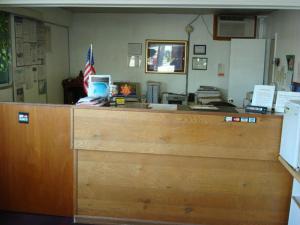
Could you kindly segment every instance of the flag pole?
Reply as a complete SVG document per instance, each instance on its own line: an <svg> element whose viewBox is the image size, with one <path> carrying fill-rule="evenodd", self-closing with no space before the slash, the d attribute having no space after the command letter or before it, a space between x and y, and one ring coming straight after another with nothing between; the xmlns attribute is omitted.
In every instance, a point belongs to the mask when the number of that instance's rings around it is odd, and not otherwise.
<svg viewBox="0 0 300 225"><path fill-rule="evenodd" d="M92 43L91 45L91 49L90 60L91 63L93 52L92 47Z"/></svg>

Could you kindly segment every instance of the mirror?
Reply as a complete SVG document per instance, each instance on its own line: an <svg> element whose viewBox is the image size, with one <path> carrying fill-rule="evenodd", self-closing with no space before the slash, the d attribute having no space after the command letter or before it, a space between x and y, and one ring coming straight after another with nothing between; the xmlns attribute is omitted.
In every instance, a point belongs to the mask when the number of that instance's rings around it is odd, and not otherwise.
<svg viewBox="0 0 300 225"><path fill-rule="evenodd" d="M185 74L186 70L186 59L187 41L175 41L153 40L146 40L146 67L145 69L146 73L155 73L178 74Z"/></svg>

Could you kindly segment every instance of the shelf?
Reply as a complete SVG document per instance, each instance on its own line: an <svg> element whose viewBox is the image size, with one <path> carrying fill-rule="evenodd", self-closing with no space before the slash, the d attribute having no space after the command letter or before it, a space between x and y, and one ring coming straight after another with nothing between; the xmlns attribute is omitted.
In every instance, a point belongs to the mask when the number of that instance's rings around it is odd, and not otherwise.
<svg viewBox="0 0 300 225"><path fill-rule="evenodd" d="M281 156L279 156L279 160L282 164L289 172L299 183L300 181L300 172L295 171Z"/></svg>

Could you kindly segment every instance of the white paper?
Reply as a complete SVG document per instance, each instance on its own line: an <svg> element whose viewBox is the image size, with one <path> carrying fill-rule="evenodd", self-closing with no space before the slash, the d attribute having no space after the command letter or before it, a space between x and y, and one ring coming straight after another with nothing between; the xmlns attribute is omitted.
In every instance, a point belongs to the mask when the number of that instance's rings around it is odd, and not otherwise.
<svg viewBox="0 0 300 225"><path fill-rule="evenodd" d="M18 68L15 70L14 77L14 82L16 86L19 86L24 84L25 82L25 73L24 68Z"/></svg>
<svg viewBox="0 0 300 225"><path fill-rule="evenodd" d="M37 40L37 35L36 22L34 21L30 21L29 32L30 30L30 42L36 42Z"/></svg>
<svg viewBox="0 0 300 225"><path fill-rule="evenodd" d="M23 43L23 39L19 38L16 38L16 65L19 66L23 66L24 64L24 54Z"/></svg>
<svg viewBox="0 0 300 225"><path fill-rule="evenodd" d="M24 89L22 85L19 85L15 87L16 89L16 102L24 102Z"/></svg>
<svg viewBox="0 0 300 225"><path fill-rule="evenodd" d="M31 64L29 65L34 65L38 63L37 56L37 45L35 43L31 43L30 46L30 56Z"/></svg>
<svg viewBox="0 0 300 225"><path fill-rule="evenodd" d="M277 112L284 112L284 107L287 102L291 100L300 100L300 93L298 92L291 92L279 91L278 90L277 95L275 110Z"/></svg>
<svg viewBox="0 0 300 225"><path fill-rule="evenodd" d="M37 44L37 64L44 64L45 58L45 42L43 41L39 41Z"/></svg>
<svg viewBox="0 0 300 225"><path fill-rule="evenodd" d="M274 94L275 90L275 86L265 85L255 85L254 90L252 101L252 105L259 106L267 107L269 111L270 110L271 110L273 103Z"/></svg>
<svg viewBox="0 0 300 225"><path fill-rule="evenodd" d="M25 82L26 88L27 90L33 88L33 85L34 79L32 71L32 67L27 67L25 70Z"/></svg>
<svg viewBox="0 0 300 225"><path fill-rule="evenodd" d="M42 80L46 79L46 77L45 66L43 65L41 65L37 67L37 72L38 80Z"/></svg>
<svg viewBox="0 0 300 225"><path fill-rule="evenodd" d="M42 23L38 23L37 26L37 41L45 41L46 37L46 28L44 24Z"/></svg>
<svg viewBox="0 0 300 225"><path fill-rule="evenodd" d="M15 31L16 37L23 37L23 23L21 22L16 22L15 25Z"/></svg>
<svg viewBox="0 0 300 225"><path fill-rule="evenodd" d="M32 68L32 75L35 83L36 82L38 81L38 68L39 67L35 66L33 67Z"/></svg>
<svg viewBox="0 0 300 225"><path fill-rule="evenodd" d="M30 65L34 65L38 63L37 56L37 45L34 43L24 43L23 46L23 53L24 61L24 65L28 66Z"/></svg>
<svg viewBox="0 0 300 225"><path fill-rule="evenodd" d="M31 65L30 49L30 43L24 43L23 46L23 55L24 65Z"/></svg>
<svg viewBox="0 0 300 225"><path fill-rule="evenodd" d="M300 62L298 62L297 67L297 73L294 74L293 81L299 83L300 83Z"/></svg>
<svg viewBox="0 0 300 225"><path fill-rule="evenodd" d="M24 42L29 42L30 40L30 21L28 19L24 19L23 22L22 30L23 32L23 36Z"/></svg>

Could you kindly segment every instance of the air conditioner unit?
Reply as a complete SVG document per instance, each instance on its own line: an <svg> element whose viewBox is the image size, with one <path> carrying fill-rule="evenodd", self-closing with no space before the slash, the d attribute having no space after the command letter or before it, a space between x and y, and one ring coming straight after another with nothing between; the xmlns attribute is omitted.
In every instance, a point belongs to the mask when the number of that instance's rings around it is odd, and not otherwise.
<svg viewBox="0 0 300 225"><path fill-rule="evenodd" d="M229 40L232 38L255 38L256 36L256 16L252 16L232 15L215 15L214 20L214 40Z"/></svg>

